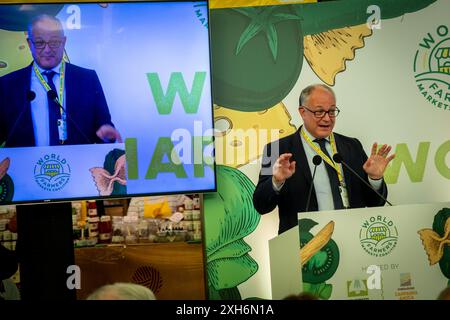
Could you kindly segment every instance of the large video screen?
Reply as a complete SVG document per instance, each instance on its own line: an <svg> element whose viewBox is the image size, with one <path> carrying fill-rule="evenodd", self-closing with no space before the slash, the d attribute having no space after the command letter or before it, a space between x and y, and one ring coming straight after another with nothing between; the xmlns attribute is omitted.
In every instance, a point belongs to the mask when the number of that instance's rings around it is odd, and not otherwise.
<svg viewBox="0 0 450 320"><path fill-rule="evenodd" d="M160 194L215 191L215 181L208 17L207 1L165 1L159 2L20 4L0 4L0 204L125 197Z"/></svg>

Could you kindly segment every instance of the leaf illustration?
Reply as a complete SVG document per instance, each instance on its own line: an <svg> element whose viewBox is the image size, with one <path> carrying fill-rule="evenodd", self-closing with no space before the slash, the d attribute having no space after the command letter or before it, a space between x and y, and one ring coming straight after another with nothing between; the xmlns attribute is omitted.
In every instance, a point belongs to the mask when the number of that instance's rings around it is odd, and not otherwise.
<svg viewBox="0 0 450 320"><path fill-rule="evenodd" d="M215 260L207 264L208 282L215 290L235 287L244 282L257 272L258 268L258 264L247 254L238 258L228 258Z"/></svg>

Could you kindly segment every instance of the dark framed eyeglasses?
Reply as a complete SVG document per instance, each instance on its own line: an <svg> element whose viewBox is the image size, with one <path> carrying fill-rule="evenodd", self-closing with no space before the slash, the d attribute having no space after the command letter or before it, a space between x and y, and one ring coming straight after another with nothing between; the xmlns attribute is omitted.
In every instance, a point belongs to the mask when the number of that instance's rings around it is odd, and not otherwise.
<svg viewBox="0 0 450 320"><path fill-rule="evenodd" d="M36 49L44 49L47 44L51 49L56 49L60 47L63 42L63 40L59 39L53 39L47 42L43 40L39 39L34 41L32 39L31 41Z"/></svg>
<svg viewBox="0 0 450 320"><path fill-rule="evenodd" d="M327 111L323 110L319 110L315 111L311 110L305 106L301 106L301 107L310 112L313 113L314 117L319 119L323 118L327 113L331 119L337 117L340 112L340 111L337 107L330 109Z"/></svg>

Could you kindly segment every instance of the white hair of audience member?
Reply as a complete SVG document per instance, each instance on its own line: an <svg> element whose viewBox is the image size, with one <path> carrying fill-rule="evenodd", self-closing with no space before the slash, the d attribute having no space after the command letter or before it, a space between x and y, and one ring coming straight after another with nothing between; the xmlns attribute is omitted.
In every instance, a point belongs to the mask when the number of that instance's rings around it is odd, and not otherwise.
<svg viewBox="0 0 450 320"><path fill-rule="evenodd" d="M156 300L154 293L148 288L144 286L132 283L115 283L113 284L105 285L97 289L87 297L87 300Z"/></svg>

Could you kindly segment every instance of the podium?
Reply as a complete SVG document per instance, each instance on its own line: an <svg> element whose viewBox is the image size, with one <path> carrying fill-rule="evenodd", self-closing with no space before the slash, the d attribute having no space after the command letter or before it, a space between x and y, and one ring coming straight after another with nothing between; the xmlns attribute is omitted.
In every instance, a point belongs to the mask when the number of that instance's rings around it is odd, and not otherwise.
<svg viewBox="0 0 450 320"><path fill-rule="evenodd" d="M280 300L291 294L297 294L302 291L302 278L299 251L300 246L299 237L299 228L297 226L290 229L269 241L270 274L272 290L272 299L276 300Z"/></svg>
<svg viewBox="0 0 450 320"><path fill-rule="evenodd" d="M21 203L40 202L50 200L64 201L68 199L82 199L99 197L103 185L100 180L95 177L104 175L104 164L112 158L116 161L113 154L115 150L125 150L125 145L121 143L108 144L70 145L35 147L0 148L0 161L7 159L8 163L7 173L9 180L8 187L5 192L8 193L5 198L9 200L4 203L12 202Z"/></svg>
<svg viewBox="0 0 450 320"><path fill-rule="evenodd" d="M281 299L290 294L296 294L305 291L318 295L322 299L355 300L389 300L436 299L438 295L450 282L450 202L422 204L315 212L298 213L299 225L270 240L269 246L272 292L272 299Z"/></svg>

